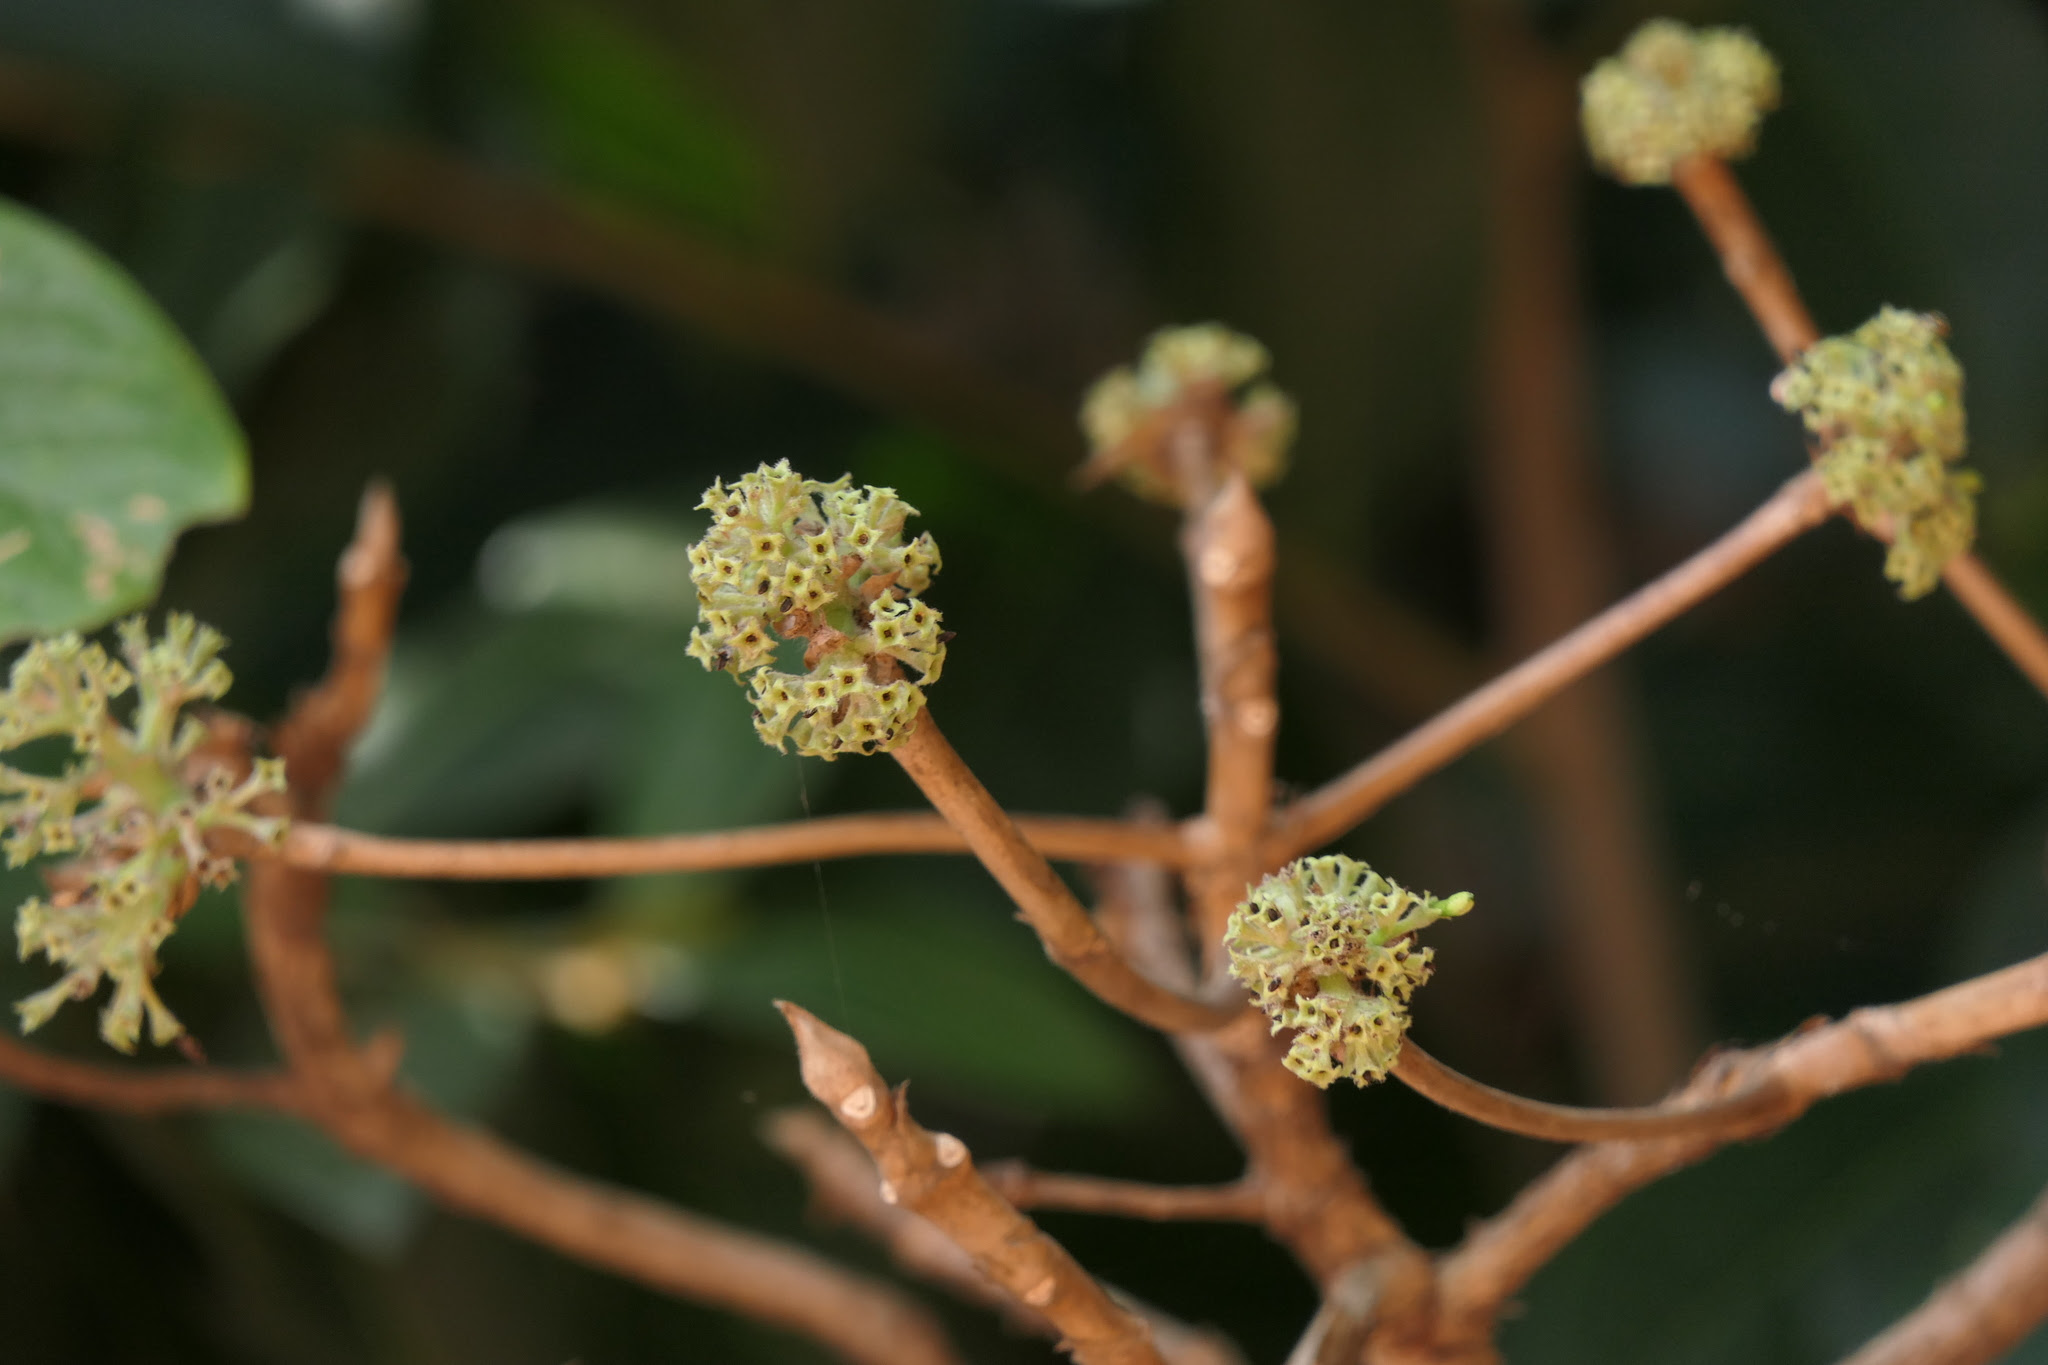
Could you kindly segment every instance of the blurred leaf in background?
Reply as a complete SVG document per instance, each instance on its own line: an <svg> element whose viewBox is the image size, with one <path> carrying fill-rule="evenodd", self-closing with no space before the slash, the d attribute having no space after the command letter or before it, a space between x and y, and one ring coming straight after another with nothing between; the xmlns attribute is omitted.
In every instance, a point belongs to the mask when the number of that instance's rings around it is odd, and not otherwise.
<svg viewBox="0 0 2048 1365"><path fill-rule="evenodd" d="M0 202L0 640L98 626L153 599L177 532L190 525L241 515L248 500L248 458L239 429L205 369L158 309L120 270L70 232L15 204Z"/></svg>
<svg viewBox="0 0 2048 1365"><path fill-rule="evenodd" d="M568 179L656 211L742 238L760 230L771 209L769 166L735 114L723 106L705 76L690 70L682 56L603 8L551 2L508 7L510 21L501 37L534 99L530 113L537 121L544 157Z"/></svg>

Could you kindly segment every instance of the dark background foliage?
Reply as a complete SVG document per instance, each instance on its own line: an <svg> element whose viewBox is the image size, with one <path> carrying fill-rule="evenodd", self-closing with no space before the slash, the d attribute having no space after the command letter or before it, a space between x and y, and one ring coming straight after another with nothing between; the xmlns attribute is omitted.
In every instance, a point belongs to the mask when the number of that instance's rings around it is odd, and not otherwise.
<svg viewBox="0 0 2048 1365"><path fill-rule="evenodd" d="M1487 207L1474 23L1524 25L1579 68L1652 11L1624 3L1379 4L1342 0L867 0L0 0L0 188L80 229L133 271L186 329L232 394L254 442L255 500L247 521L187 537L164 596L228 631L242 709L268 716L322 666L332 567L366 478L391 477L406 509L413 575L391 695L350 781L341 818L377 831L448 835L663 831L914 803L893 766L780 759L752 742L740 696L682 656L692 605L678 561L704 484L772 459L903 489L946 551L935 599L960 634L935 700L966 757L1013 808L1114 813L1142 793L1193 809L1201 761L1186 607L1165 516L1060 483L1079 446L846 395L772 317L705 329L358 211L337 158L348 136L406 134L623 208L739 259L838 290L1064 419L1087 381L1162 323L1219 317L1264 339L1305 414L1295 470L1271 498L1283 545L1373 583L1479 656L1498 657L1475 449ZM865 1037L887 1075L914 1077L920 1114L989 1155L1168 1181L1229 1178L1235 1155L1164 1048L1057 976L978 870L958 860L886 860L602 886L345 885L335 925L361 1019L405 1028L412 1082L558 1161L881 1268L855 1236L805 1220L800 1182L755 1140L761 1115L801 1094L770 995L790 994ZM1901 607L1866 540L1830 526L1629 657L1667 913L1717 1040L1764 1040L1822 1013L1917 992L2048 946L2042 868L2048 710L1945 597ZM810 1346L619 1283L430 1208L285 1124L234 1119L132 1122L0 1095L0 1354L11 1362L392 1362L396 1365L813 1360ZM1886 303L1945 311L1967 370L1988 557L2039 608L2048 590L2048 18L2018 0L1785 0L1684 13L1751 25L1785 65L1788 97L1744 174L1827 330L1846 330ZM1536 1281L1504 1341L1514 1361L1822 1361L1862 1340L1968 1257L2048 1179L2048 1050L2028 1041L1826 1107L1773 1143L1733 1150L1625 1204ZM1763 394L1774 365L1675 197L1580 177L1576 188L1603 513L1628 584L1717 534L1797 465L1800 436ZM1479 913L1443 932L1441 981L1420 999L1418 1035L1472 1073L1558 1099L1592 1097L1558 913L1527 791L1493 746L1429 780L1344 843L1416 883L1477 893ZM1045 1219L1101 1275L1277 1360L1312 1306L1285 1255L1248 1230ZM1387 1087L1334 1096L1337 1117L1384 1198L1424 1241L1444 1246L1555 1154L1471 1127ZM1410 663L1340 612L1283 638L1282 778L1300 788L1326 779L1414 720L1324 661L1330 636L1397 678ZM264 1055L231 900L205 903L166 951L165 994L219 1059ZM976 1360L1045 1359L967 1311L947 1310ZM83 1011L49 1041L91 1047Z"/></svg>

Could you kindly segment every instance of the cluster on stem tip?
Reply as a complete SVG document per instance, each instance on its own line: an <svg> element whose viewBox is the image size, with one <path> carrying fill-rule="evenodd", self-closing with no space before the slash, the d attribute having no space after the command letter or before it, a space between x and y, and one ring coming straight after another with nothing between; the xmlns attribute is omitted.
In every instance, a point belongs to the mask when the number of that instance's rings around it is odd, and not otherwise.
<svg viewBox="0 0 2048 1365"><path fill-rule="evenodd" d="M1642 25L1616 56L1601 62L1582 82L1582 122L1592 158L1622 182L1641 185L1670 183L1676 164L1693 154L1733 159L1750 154L1762 116L1776 106L1780 93L1778 68L1769 53L1745 31L1724 28L1694 29L1674 20L1658 19Z"/></svg>
<svg viewBox="0 0 2048 1365"><path fill-rule="evenodd" d="M1322 1088L1346 1076L1360 1085L1383 1078L1396 1061L1409 1021L1407 1006L1413 991L1429 978L1433 953L1414 944L1414 934L1436 921L1466 914L1474 902L1469 892L1441 899L1412 893L1349 857L1300 858L1262 881L1231 915L1224 940L1231 975L1249 988L1277 1031L1296 1031L1284 1063L1294 1073Z"/></svg>
<svg viewBox="0 0 2048 1365"><path fill-rule="evenodd" d="M31 643L16 661L0 705L0 749L12 751L45 739L67 741L73 757L55 777L0 762L0 824L10 868L43 854L69 856L48 874L49 896L29 899L17 911L16 932L22 958L38 952L65 970L58 982L16 1004L24 1032L40 1027L67 1000L88 998L107 977L114 992L100 1019L100 1035L117 1050L134 1051L145 1020L157 1045L175 1040L184 1029L154 990L158 950L205 885L222 887L235 880L236 864L207 847L210 833L232 830L270 844L283 837L285 821L252 813L257 797L285 789L282 759L259 759L243 774L236 756L206 752L207 727L183 708L222 697L232 678L219 656L223 637L188 616L174 613L156 640L138 616L118 626L119 659L73 633ZM115 711L132 692L125 722Z"/></svg>
<svg viewBox="0 0 2048 1365"><path fill-rule="evenodd" d="M1806 350L1772 383L1772 396L1782 407L1799 413L1818 444L1815 463L1833 503L1848 506L1860 524L1892 536L1884 570L1909 601L1932 590L1949 559L1968 550L1974 538L1979 477L1974 471L1954 468L1967 449L1962 369L1945 343L1947 324L1940 316L1887 307L1850 335L1825 338Z"/></svg>
<svg viewBox="0 0 2048 1365"><path fill-rule="evenodd" d="M1161 330L1150 339L1136 367L1118 366L1089 389L1080 417L1092 451L1082 476L1090 483L1113 474L1142 497L1176 506L1186 502L1187 464L1196 463L1204 476L1216 467L1240 471L1255 487L1269 485L1283 473L1297 423L1294 403L1276 387L1260 379L1269 366L1269 355L1259 342L1214 323Z"/></svg>
<svg viewBox="0 0 2048 1365"><path fill-rule="evenodd" d="M929 533L905 541L905 520L916 512L889 488L852 488L847 475L827 484L795 474L784 460L726 484L715 481L700 506L712 513L712 525L689 553L700 618L688 651L711 671L726 671L750 685L757 733L778 750L793 742L799 753L830 759L847 752L875 754L894 747L926 702L921 686L939 678L947 639L938 612L918 600L941 561ZM775 669L779 651L796 652L800 643L803 672Z"/></svg>

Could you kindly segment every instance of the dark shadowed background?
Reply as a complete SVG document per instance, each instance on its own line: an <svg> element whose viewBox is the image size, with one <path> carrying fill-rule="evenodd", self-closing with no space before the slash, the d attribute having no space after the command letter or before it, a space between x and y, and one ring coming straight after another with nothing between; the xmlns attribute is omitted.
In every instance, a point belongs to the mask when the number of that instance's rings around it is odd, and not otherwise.
<svg viewBox="0 0 2048 1365"><path fill-rule="evenodd" d="M1187 609L1166 512L1067 487L1081 389L1161 324L1218 318L1262 338L1303 415L1294 471L1270 496L1282 543L1283 781L1299 790L1329 778L1564 622L1703 545L1798 467L1800 432L1765 396L1774 364L1675 195L1595 180L1571 138L1572 79L1654 10L1633 4L1029 0L0 0L0 189L78 228L136 274L193 339L235 399L255 449L251 516L183 542L164 597L228 632L239 708L267 717L322 667L333 567L366 479L389 476L403 501L413 576L390 695L357 759L340 818L376 832L449 835L661 832L916 803L893 764L780 758L753 741L739 690L685 659L700 490L767 459L901 489L945 550L933 600L959 634L933 701L969 762L1013 809L1116 813L1140 795L1195 809L1202 763ZM2048 947L2048 709L1944 595L1901 606L1870 542L1830 525L1634 653L1577 702L1584 728L1488 746L1402 798L1342 845L1413 884L1476 893L1478 912L1441 932L1416 1036L1479 1077L1553 1099L1640 1098L1713 1040L1766 1040L1813 1016L1904 996ZM763 1115L803 1098L772 995L789 995L866 1039L885 1075L913 1078L920 1116L989 1156L1159 1180L1226 1180L1236 1156L1163 1045L1066 982L965 860L898 859L602 885L345 884L334 924L359 1018L402 1027L414 1084L562 1163L888 1270L858 1236L806 1220L801 1182L756 1140ZM657 1296L433 1209L281 1120L102 1118L0 1095L0 1356L12 1362L514 1365L817 1360L809 1344ZM1886 303L1945 312L1965 366L1987 558L2038 611L2048 599L2048 15L2018 0L1792 0L1682 8L1681 18L1749 24L1783 62L1787 98L1743 174L1827 331L1848 330ZM1770 1144L1738 1148L1627 1202L1534 1282L1504 1342L1514 1362L1823 1362L1864 1339L1970 1256L2048 1180L2048 1046L2028 1039L1825 1107ZM1247 1229L1044 1219L1100 1275L1277 1361L1313 1306L1286 1255ZM1380 1195L1426 1244L1446 1245L1557 1153L1479 1129L1390 1086L1332 1099ZM265 1056L231 896L204 902L165 951L164 994L218 1060ZM967 1308L946 1311L974 1360L1048 1359ZM1635 962L1590 904L1671 949ZM90 1012L70 1011L47 1042L91 1051ZM46 975L6 965L9 996Z"/></svg>

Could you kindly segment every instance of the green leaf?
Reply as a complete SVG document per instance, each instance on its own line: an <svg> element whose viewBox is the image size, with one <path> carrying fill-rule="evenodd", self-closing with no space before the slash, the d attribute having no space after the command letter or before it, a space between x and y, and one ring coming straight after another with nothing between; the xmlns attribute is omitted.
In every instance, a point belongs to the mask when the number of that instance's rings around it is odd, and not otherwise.
<svg viewBox="0 0 2048 1365"><path fill-rule="evenodd" d="M153 599L176 534L187 526L242 514L248 497L247 454L241 434L208 374L159 310L119 269L74 235L11 203L0 201L0 640L96 626Z"/></svg>

